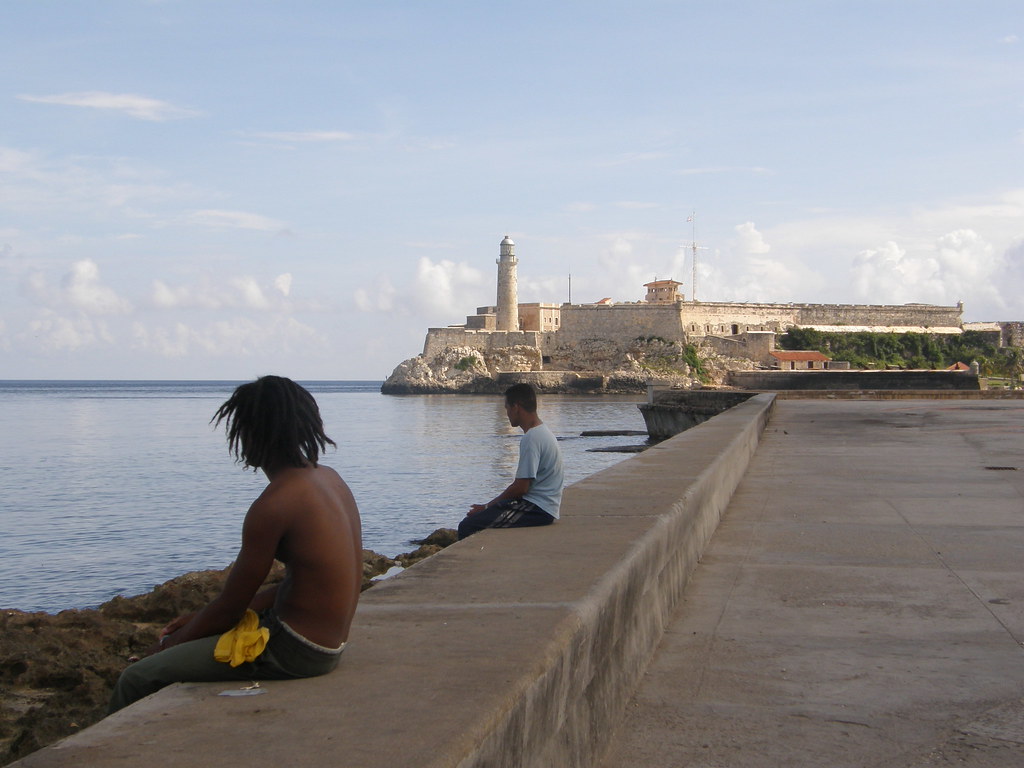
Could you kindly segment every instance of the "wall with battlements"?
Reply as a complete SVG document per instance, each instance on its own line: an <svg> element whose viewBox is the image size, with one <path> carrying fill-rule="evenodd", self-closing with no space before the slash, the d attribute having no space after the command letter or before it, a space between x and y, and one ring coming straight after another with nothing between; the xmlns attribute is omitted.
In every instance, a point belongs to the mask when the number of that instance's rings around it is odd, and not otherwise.
<svg viewBox="0 0 1024 768"><path fill-rule="evenodd" d="M561 309L561 325L556 337L559 344L570 345L596 338L625 345L640 337L658 337L671 341L685 342L685 332L681 324L679 304L632 304L600 305L563 305Z"/></svg>
<svg viewBox="0 0 1024 768"><path fill-rule="evenodd" d="M770 331L781 332L791 325L796 324L796 313L792 305L713 302L685 302L680 305L680 318L684 332L689 336L720 335L735 335L749 331Z"/></svg>
<svg viewBox="0 0 1024 768"><path fill-rule="evenodd" d="M962 305L944 306L922 304L890 305L859 305L801 304L796 306L798 310L797 325L865 325L914 326L925 328L959 328L962 324Z"/></svg>
<svg viewBox="0 0 1024 768"><path fill-rule="evenodd" d="M736 335L749 330L784 332L789 326L888 326L922 328L959 328L962 323L962 307L919 304L893 305L789 304L703 302L685 302L680 305L680 316L684 331L691 336L712 335Z"/></svg>
<svg viewBox="0 0 1024 768"><path fill-rule="evenodd" d="M515 332L475 330L458 327L432 328L428 330L422 355L426 359L431 359L450 347L467 347L482 352L522 345L540 348L540 333L533 331L521 331Z"/></svg>

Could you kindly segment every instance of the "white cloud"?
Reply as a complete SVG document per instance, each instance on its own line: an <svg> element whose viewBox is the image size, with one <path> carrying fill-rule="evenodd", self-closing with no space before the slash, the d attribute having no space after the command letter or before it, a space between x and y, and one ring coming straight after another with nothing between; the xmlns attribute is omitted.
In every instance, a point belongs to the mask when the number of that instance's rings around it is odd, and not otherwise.
<svg viewBox="0 0 1024 768"><path fill-rule="evenodd" d="M196 282L172 287L162 280L153 280L150 297L152 305L159 309L190 309L213 310L236 309L276 312L287 311L293 307L289 300L292 277L288 272L275 278L270 284L264 285L252 276L240 276L221 281L213 281L207 276L199 277Z"/></svg>
<svg viewBox="0 0 1024 768"><path fill-rule="evenodd" d="M0 205L7 214L42 213L49 218L59 218L67 228L69 219L77 225L76 217L84 216L88 226L113 212L120 212L134 222L149 215L139 209L140 204L164 203L194 197L198 191L188 185L179 183L166 184L161 171L136 162L114 157L61 157L40 153L32 153L9 147L0 147Z"/></svg>
<svg viewBox="0 0 1024 768"><path fill-rule="evenodd" d="M72 318L61 316L50 310L45 310L40 316L30 322L28 327L32 338L33 346L48 352L63 351L70 351L103 343L108 344L112 342L113 338L105 324L83 315Z"/></svg>
<svg viewBox="0 0 1024 768"><path fill-rule="evenodd" d="M21 95L18 98L26 102L81 107L119 112L140 120L159 122L175 119L193 117L200 114L193 110L178 107L164 101L134 94L120 94L98 91L85 91L43 96Z"/></svg>
<svg viewBox="0 0 1024 768"><path fill-rule="evenodd" d="M170 287L162 280L153 281L151 299L154 306L161 309L191 308L206 309L218 309L224 306L224 292L210 285L207 280L201 279L198 285Z"/></svg>
<svg viewBox="0 0 1024 768"><path fill-rule="evenodd" d="M935 300L925 294L934 295L942 288L937 280L938 266L934 259L907 258L907 251L892 240L878 247L861 251L853 261L852 269L855 292L860 299L872 303L893 303L900 304L915 301L928 301Z"/></svg>
<svg viewBox="0 0 1024 768"><path fill-rule="evenodd" d="M153 281L152 300L155 306L162 308L172 308L178 306L181 300L179 293L169 287L161 279Z"/></svg>
<svg viewBox="0 0 1024 768"><path fill-rule="evenodd" d="M110 288L101 284L98 265L91 260L87 259L73 263L71 273L63 280L63 286L68 303L72 306L88 314L122 314L131 311L131 304L126 300L121 298Z"/></svg>
<svg viewBox="0 0 1024 768"><path fill-rule="evenodd" d="M489 284L493 284L493 278L487 277L480 271L464 263L456 263L446 259L436 263L427 257L421 257L418 262L414 285L414 300L416 305L432 314L452 318L451 322L473 310Z"/></svg>
<svg viewBox="0 0 1024 768"><path fill-rule="evenodd" d="M289 296L293 279L291 273L283 273L274 279L274 287L285 297Z"/></svg>
<svg viewBox="0 0 1024 768"><path fill-rule="evenodd" d="M269 305L263 290L254 278L250 277L243 277L232 280L231 283L239 295L244 306L249 309L262 310L267 309Z"/></svg>
<svg viewBox="0 0 1024 768"><path fill-rule="evenodd" d="M607 296L619 301L637 300L643 292L642 285L656 278L664 278L669 276L655 273L644 258L637 251L637 246L643 236L636 233L618 233L609 235L607 244L597 258L602 271L599 277L589 275L585 281L578 278L574 287L574 302L592 302ZM601 294L591 296L579 294L580 289L594 291Z"/></svg>
<svg viewBox="0 0 1024 768"><path fill-rule="evenodd" d="M968 305L975 304L986 306L1007 307L1009 303L1002 276L1006 273L1006 259L972 229L958 229L941 236L929 247L919 247L912 251L892 241L877 248L863 251L854 259L851 270L857 295L864 301L895 303L922 302L949 304L962 300Z"/></svg>
<svg viewBox="0 0 1024 768"><path fill-rule="evenodd" d="M800 296L814 296L816 290L820 289L821 276L817 273L782 259L766 257L760 254L747 254L733 258L728 268L724 269L717 257L698 257L698 298L706 300L771 302L784 302Z"/></svg>
<svg viewBox="0 0 1024 768"><path fill-rule="evenodd" d="M286 229L286 224L277 220L257 214L247 212L210 209L195 212L186 218L191 223L218 228L232 228L262 231L280 231Z"/></svg>
<svg viewBox="0 0 1024 768"><path fill-rule="evenodd" d="M184 323L179 322L174 324L170 329L160 328L149 330L141 322L135 322L132 328L132 335L136 348L152 352L167 358L181 358L186 356L189 351L192 332Z"/></svg>
<svg viewBox="0 0 1024 768"><path fill-rule="evenodd" d="M365 288L358 288L354 293L354 300L358 309L364 312L372 312L376 311L389 312L395 308L395 301L396 291L390 280L384 276L372 291Z"/></svg>
<svg viewBox="0 0 1024 768"><path fill-rule="evenodd" d="M753 222L749 221L735 227L739 241L739 248L741 252L749 254L761 254L769 252L771 248L764 240L762 235L756 228Z"/></svg>
<svg viewBox="0 0 1024 768"><path fill-rule="evenodd" d="M289 317L255 319L244 317L234 317L195 327L179 321L167 327L148 328L140 322L133 323L132 334L135 348L167 358L182 358L197 354L212 358L250 358L258 355L283 354L305 350L315 350L327 342L314 328Z"/></svg>
<svg viewBox="0 0 1024 768"><path fill-rule="evenodd" d="M1007 44L1015 44L1020 41L1018 35L1014 34L1011 34L1001 38L1000 42Z"/></svg>
<svg viewBox="0 0 1024 768"><path fill-rule="evenodd" d="M32 162L32 155L26 152L9 147L0 147L0 172L7 174L12 174L31 170Z"/></svg>
<svg viewBox="0 0 1024 768"><path fill-rule="evenodd" d="M65 311L69 308L77 310L85 315L102 315L125 314L133 309L129 301L121 297L111 288L101 282L98 265L90 259L84 259L73 263L68 273L61 279L59 288L52 287L45 274L39 271L30 272L24 279L24 285L28 294L44 307L59 312Z"/></svg>
<svg viewBox="0 0 1024 768"><path fill-rule="evenodd" d="M531 275L525 276L520 272L518 283L519 302L528 302L537 301L549 303L557 303L567 299L568 283L568 274L562 275L541 275L535 277Z"/></svg>

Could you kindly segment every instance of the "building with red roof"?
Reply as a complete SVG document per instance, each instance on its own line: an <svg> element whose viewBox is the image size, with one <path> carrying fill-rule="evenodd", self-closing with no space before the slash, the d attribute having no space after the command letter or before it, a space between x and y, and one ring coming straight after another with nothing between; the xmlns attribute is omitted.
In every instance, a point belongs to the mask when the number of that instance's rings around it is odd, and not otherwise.
<svg viewBox="0 0 1024 768"><path fill-rule="evenodd" d="M791 351L781 350L771 350L770 355L775 361L777 367L786 370L801 370L824 369L831 358L818 351L795 350Z"/></svg>

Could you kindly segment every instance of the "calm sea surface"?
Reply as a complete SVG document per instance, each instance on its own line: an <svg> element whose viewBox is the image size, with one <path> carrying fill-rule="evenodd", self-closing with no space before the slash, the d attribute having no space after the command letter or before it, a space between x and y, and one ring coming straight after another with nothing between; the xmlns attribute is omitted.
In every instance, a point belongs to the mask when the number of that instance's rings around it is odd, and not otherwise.
<svg viewBox="0 0 1024 768"><path fill-rule="evenodd" d="M117 594L134 595L187 571L224 567L235 558L244 511L265 485L265 478L234 464L222 435L208 421L238 382L0 381L0 608L52 611L95 606ZM486 501L507 485L514 473L520 430L509 428L499 396L384 396L379 393L380 382L303 382L319 402L327 433L339 444L322 459L341 473L354 492L363 518L363 546L390 556L415 548L409 542L441 527L454 527L471 504ZM641 443L644 437L580 437L587 430L644 430L643 420L636 406L643 396L543 396L538 412L560 440L569 484L626 458L629 454L592 452L587 449Z"/></svg>

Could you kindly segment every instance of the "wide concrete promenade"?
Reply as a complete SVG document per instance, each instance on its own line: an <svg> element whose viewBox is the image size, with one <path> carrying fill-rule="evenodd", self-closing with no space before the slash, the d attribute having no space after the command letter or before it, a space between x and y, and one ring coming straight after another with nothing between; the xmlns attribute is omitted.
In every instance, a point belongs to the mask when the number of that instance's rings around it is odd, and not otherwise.
<svg viewBox="0 0 1024 768"><path fill-rule="evenodd" d="M1024 402L990 400L816 401L779 400L754 458L697 568L604 760L603 768L745 767L950 766L1024 767L1024 437Z"/></svg>

